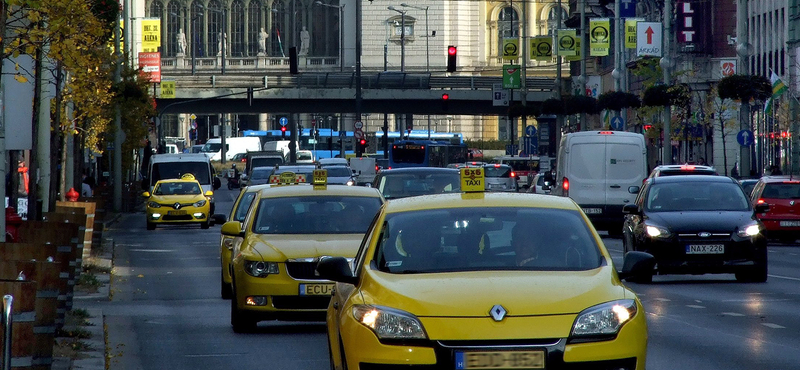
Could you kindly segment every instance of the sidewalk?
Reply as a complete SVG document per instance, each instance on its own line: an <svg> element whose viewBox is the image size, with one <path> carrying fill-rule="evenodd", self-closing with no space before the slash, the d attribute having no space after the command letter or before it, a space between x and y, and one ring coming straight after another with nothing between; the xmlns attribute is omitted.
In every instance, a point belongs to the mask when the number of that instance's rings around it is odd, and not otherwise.
<svg viewBox="0 0 800 370"><path fill-rule="evenodd" d="M79 340L88 348L79 352L79 358L58 357L54 356L51 370L71 370L75 369L90 370L106 370L106 343L105 322L102 309L92 307L91 302L100 301L109 301L111 274L105 273L96 273L95 276L100 284L96 292L90 293L75 289L73 300L73 311L78 309L85 310L88 314L87 325L72 328L65 326L64 330L79 329L89 333L91 337ZM90 261L83 261L111 271L113 266L114 240L104 236L101 248L102 252L98 255L90 257ZM105 233L111 225L117 221L121 215L111 213L103 225ZM66 341L71 338L56 337L56 342Z"/></svg>

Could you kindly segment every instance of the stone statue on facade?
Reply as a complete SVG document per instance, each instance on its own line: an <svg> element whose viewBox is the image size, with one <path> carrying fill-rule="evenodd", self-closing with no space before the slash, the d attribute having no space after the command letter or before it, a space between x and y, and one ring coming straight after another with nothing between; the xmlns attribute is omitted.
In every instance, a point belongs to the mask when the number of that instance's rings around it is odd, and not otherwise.
<svg viewBox="0 0 800 370"><path fill-rule="evenodd" d="M310 45L309 46L310 40L310 35L305 26L303 26L300 35L300 49L298 53L298 55L304 56L308 54L309 49Z"/></svg>
<svg viewBox="0 0 800 370"><path fill-rule="evenodd" d="M258 54L261 55L265 55L266 53L266 46L267 34L264 30L264 28L261 28L258 37Z"/></svg>
<svg viewBox="0 0 800 370"><path fill-rule="evenodd" d="M227 46L227 37L225 33L220 33L220 35L218 41L218 51L217 56L221 56L223 51L223 48ZM226 55L228 54L226 49Z"/></svg>
<svg viewBox="0 0 800 370"><path fill-rule="evenodd" d="M187 43L185 34L182 29L179 29L179 31L177 34L177 55L185 55L186 51Z"/></svg>

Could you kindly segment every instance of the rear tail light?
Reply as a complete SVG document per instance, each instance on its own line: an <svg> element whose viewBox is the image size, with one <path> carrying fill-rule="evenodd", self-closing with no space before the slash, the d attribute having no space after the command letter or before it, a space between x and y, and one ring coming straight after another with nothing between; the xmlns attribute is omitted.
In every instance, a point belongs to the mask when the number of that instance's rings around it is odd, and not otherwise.
<svg viewBox="0 0 800 370"><path fill-rule="evenodd" d="M763 204L767 202L763 199L758 199L757 202L757 204Z"/></svg>
<svg viewBox="0 0 800 370"><path fill-rule="evenodd" d="M499 168L500 166L500 164L495 164L494 166L495 168ZM473 164L475 164L474 161Z"/></svg>
<svg viewBox="0 0 800 370"><path fill-rule="evenodd" d="M681 168L681 170L695 170L695 166L693 165L683 165L679 168Z"/></svg>
<svg viewBox="0 0 800 370"><path fill-rule="evenodd" d="M600 131L599 134L602 135L612 135L615 133L612 131Z"/></svg>
<svg viewBox="0 0 800 370"><path fill-rule="evenodd" d="M517 174L516 173L512 171L510 174L510 177L515 177L513 178L517 177Z"/></svg>
<svg viewBox="0 0 800 370"><path fill-rule="evenodd" d="M563 190L563 195L565 196L569 196L569 182L568 178L564 177L563 178L562 184Z"/></svg>

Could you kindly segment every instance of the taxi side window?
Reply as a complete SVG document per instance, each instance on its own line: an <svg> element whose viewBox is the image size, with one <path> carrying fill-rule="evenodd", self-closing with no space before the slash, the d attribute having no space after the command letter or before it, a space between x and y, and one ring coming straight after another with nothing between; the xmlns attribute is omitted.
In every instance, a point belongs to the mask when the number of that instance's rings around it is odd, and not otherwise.
<svg viewBox="0 0 800 370"><path fill-rule="evenodd" d="M380 212L377 212L370 224L367 232L362 240L358 251L356 255L356 259L353 264L354 269L352 274L355 276L360 276L366 257L367 252L374 237L379 228L375 227L380 216Z"/></svg>

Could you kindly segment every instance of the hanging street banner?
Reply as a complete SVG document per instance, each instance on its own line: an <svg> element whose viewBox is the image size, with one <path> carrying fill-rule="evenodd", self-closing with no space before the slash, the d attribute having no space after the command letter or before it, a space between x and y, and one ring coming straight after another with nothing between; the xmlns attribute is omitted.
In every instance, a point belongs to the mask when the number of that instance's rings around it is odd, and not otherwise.
<svg viewBox="0 0 800 370"><path fill-rule="evenodd" d="M159 52L138 52L138 63L142 71L140 76L145 79L150 83L161 83L161 70L160 72L161 61Z"/></svg>
<svg viewBox="0 0 800 370"><path fill-rule="evenodd" d="M590 43L589 45L590 49L589 56L608 56L610 47L610 18L592 18L589 23L590 37Z"/></svg>
<svg viewBox="0 0 800 370"><path fill-rule="evenodd" d="M630 49L636 49L637 37L637 23L646 20L643 18L630 18L625 20L624 26L625 28L625 37L624 35L625 48Z"/></svg>
<svg viewBox="0 0 800 370"><path fill-rule="evenodd" d="M661 22L637 22L637 56L649 56L662 57L662 44L663 26Z"/></svg>
<svg viewBox="0 0 800 370"><path fill-rule="evenodd" d="M161 83L161 98L169 98L174 99L176 96L176 80L163 80Z"/></svg>
<svg viewBox="0 0 800 370"><path fill-rule="evenodd" d="M582 43L580 38L576 38L576 51L575 55L571 56L566 56L563 58L567 61L580 61L582 58L581 52L582 48Z"/></svg>
<svg viewBox="0 0 800 370"><path fill-rule="evenodd" d="M551 61L553 56L552 49L552 37L546 36L539 36L529 39L530 59L540 61Z"/></svg>
<svg viewBox="0 0 800 370"><path fill-rule="evenodd" d="M519 38L503 38L503 48L502 46L503 54L502 60L513 61L518 60L520 51Z"/></svg>
<svg viewBox="0 0 800 370"><path fill-rule="evenodd" d="M161 22L160 18L146 18L141 20L142 34L142 52L157 52L159 47L161 46Z"/></svg>
<svg viewBox="0 0 800 370"><path fill-rule="evenodd" d="M559 29L556 33L556 39L557 55L562 56L575 56L577 52L577 44L576 29Z"/></svg>
<svg viewBox="0 0 800 370"><path fill-rule="evenodd" d="M507 89L521 89L520 65L503 65L503 73L502 88Z"/></svg>

